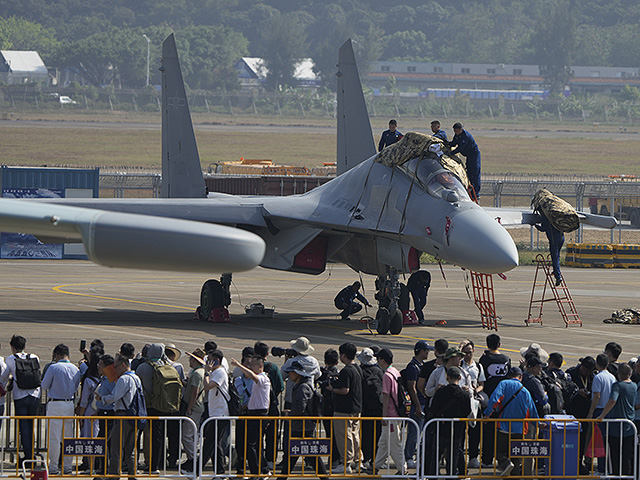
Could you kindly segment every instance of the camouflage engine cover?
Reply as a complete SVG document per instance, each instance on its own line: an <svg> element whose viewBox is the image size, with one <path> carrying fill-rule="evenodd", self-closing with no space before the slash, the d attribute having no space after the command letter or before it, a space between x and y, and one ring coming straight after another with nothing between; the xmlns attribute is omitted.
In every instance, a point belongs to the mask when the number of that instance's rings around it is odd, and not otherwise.
<svg viewBox="0 0 640 480"><path fill-rule="evenodd" d="M389 167L398 166L403 164L414 158L418 158L422 156L437 159L442 166L456 175L464 186L468 187L469 183L464 165L461 159L456 155L449 155L450 148L445 145L441 139L425 134L414 132L408 132L396 143L383 149L377 156L375 160L379 163ZM441 153L440 155L430 150L431 146L438 146Z"/></svg>
<svg viewBox="0 0 640 480"><path fill-rule="evenodd" d="M577 212L568 202L553 194L545 188L538 190L534 196L531 203L534 209L544 214L549 220L554 227L562 232L567 233L577 230L579 228L580 222Z"/></svg>

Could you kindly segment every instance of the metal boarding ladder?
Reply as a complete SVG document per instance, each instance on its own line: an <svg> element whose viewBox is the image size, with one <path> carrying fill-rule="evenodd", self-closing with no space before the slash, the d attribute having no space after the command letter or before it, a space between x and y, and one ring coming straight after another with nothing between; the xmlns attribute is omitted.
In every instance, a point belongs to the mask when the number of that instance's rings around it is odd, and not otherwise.
<svg viewBox="0 0 640 480"><path fill-rule="evenodd" d="M560 285L556 286L554 277L551 270L551 261L549 255L538 254L535 260L537 265L532 290L529 308L528 316L524 323L528 326L531 323L539 323L542 325L543 306L545 302L555 301L557 305L566 327L573 323L582 326L582 322L576 308L563 276ZM539 307L538 317L532 319L532 312L535 307ZM537 288L542 288L542 293L540 297L536 299L536 292ZM541 271L544 273L544 280L538 280L538 276ZM547 286L552 294L552 298L547 297Z"/></svg>
<svg viewBox="0 0 640 480"><path fill-rule="evenodd" d="M497 320L501 317L496 316L496 311L494 291L492 275L470 271L472 282L472 286L474 298L474 302L480 313L483 328L498 330Z"/></svg>

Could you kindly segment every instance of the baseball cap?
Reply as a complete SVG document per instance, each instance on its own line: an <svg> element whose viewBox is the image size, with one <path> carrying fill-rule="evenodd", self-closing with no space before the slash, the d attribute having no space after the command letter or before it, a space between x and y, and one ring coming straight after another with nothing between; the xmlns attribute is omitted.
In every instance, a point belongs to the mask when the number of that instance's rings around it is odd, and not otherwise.
<svg viewBox="0 0 640 480"><path fill-rule="evenodd" d="M427 341L423 340L419 340L414 346L414 352L417 353L423 350L432 351L434 350L434 347L430 345Z"/></svg>
<svg viewBox="0 0 640 480"><path fill-rule="evenodd" d="M382 349L374 355L378 358L382 359L389 364L393 363L393 354L391 350L387 348L382 348Z"/></svg>
<svg viewBox="0 0 640 480"><path fill-rule="evenodd" d="M538 366L546 366L546 364L539 358L535 356L529 356L531 357L527 357L526 364L527 367L530 368Z"/></svg>
<svg viewBox="0 0 640 480"><path fill-rule="evenodd" d="M507 377L508 378L513 378L517 376L522 376L523 374L522 370L518 367L511 367L509 370Z"/></svg>

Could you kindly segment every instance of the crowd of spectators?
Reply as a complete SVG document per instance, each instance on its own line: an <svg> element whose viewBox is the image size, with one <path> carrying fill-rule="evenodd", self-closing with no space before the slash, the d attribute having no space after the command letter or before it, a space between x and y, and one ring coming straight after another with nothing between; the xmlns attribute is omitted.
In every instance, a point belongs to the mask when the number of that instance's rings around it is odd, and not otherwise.
<svg viewBox="0 0 640 480"><path fill-rule="evenodd" d="M146 344L139 353L131 343L124 343L114 355L106 354L102 341L95 339L89 347L81 346L82 357L77 366L70 361L69 346L60 343L53 349L51 361L40 370L40 359L26 351L26 338L15 334L10 341L12 355L0 360L0 409L4 412L6 394L10 390L15 416L47 415L49 473L130 476L136 470L158 475L161 469L177 469L186 475L210 463L217 476L233 469L240 475L288 477L300 457L289 455L289 438L329 438L332 445L324 455L304 457L306 468L320 475L389 472L392 464L399 475L416 468L416 449L425 421L436 418L498 418L496 422L450 423L425 432L426 454L422 457L424 474L436 474L445 455L447 475L461 475L473 468L492 469L502 475L535 475L533 462L511 457L508 442L515 438L534 439L544 424L532 421L545 415L567 413L579 419L627 419L635 422L639 404L640 362L620 363L621 346L611 341L599 355L580 358L579 363L563 371L564 359L560 353L548 353L536 343L522 349L518 366L501 351L501 338L496 334L489 334L483 354L475 361L475 344L468 339L455 346L441 338L432 345L422 339L415 344L409 364L397 366L392 350L374 345L359 349L351 341L324 352L322 365L315 359L313 345L305 336L292 340L288 348L272 347L260 341L243 349L239 361L225 356L214 340L187 353L189 371L179 361L183 353L172 344ZM592 470L604 473L604 460L593 464L584 454L597 427L609 448L613 474L631 475L633 467L633 427L621 422L580 428L580 473ZM108 454L83 457L74 468L70 454L61 461L62 437L104 438ZM24 419L18 421L22 460L34 457L34 420ZM154 416L148 421L117 420L111 417ZM166 421L154 418L187 417L192 421ZM285 417L324 417L320 420L289 420ZM204 440L199 447L196 434L203 424ZM274 356L283 357L281 367L269 359Z"/></svg>

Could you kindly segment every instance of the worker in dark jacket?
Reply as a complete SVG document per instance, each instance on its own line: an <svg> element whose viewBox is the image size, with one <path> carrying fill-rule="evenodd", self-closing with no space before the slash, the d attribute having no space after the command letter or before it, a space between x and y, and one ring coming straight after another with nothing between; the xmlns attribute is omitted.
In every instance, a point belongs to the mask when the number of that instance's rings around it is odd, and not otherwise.
<svg viewBox="0 0 640 480"><path fill-rule="evenodd" d="M451 151L451 154L459 153L466 157L466 170L469 181L475 191L476 196L478 196L481 188L480 178L481 168L481 156L477 145L471 134L464 130L461 123L457 122L453 125L454 137L449 143L449 147L458 147Z"/></svg>
<svg viewBox="0 0 640 480"><path fill-rule="evenodd" d="M357 299L368 307L372 306L364 296L359 293L361 286L361 282L357 281L352 284L342 289L334 299L334 303L335 307L342 311L341 316L342 320L348 320L350 315L359 312L363 307L355 301Z"/></svg>
<svg viewBox="0 0 640 480"><path fill-rule="evenodd" d="M553 270L553 274L556 280L555 284L558 286L562 283L562 276L560 270L560 252L564 242L564 234L554 226L543 212L539 212L540 224L536 224L535 226L539 231L544 231L549 242L549 253L550 253Z"/></svg>
<svg viewBox="0 0 640 480"><path fill-rule="evenodd" d="M386 147L391 145L397 142L402 138L403 134L397 130L397 122L394 118L389 121L389 129L383 132L379 143L378 150L381 151Z"/></svg>
<svg viewBox="0 0 640 480"><path fill-rule="evenodd" d="M445 130L441 129L441 125L439 121L437 120L433 120L430 125L431 130L433 135L432 136L439 138L445 142L445 145L448 141L447 136Z"/></svg>
<svg viewBox="0 0 640 480"><path fill-rule="evenodd" d="M414 310L419 321L419 324L424 324L424 316L423 309L426 305L427 301L427 296L431 281L431 273L425 270L420 270L413 273L409 278L407 282L407 287L413 299L414 305Z"/></svg>

